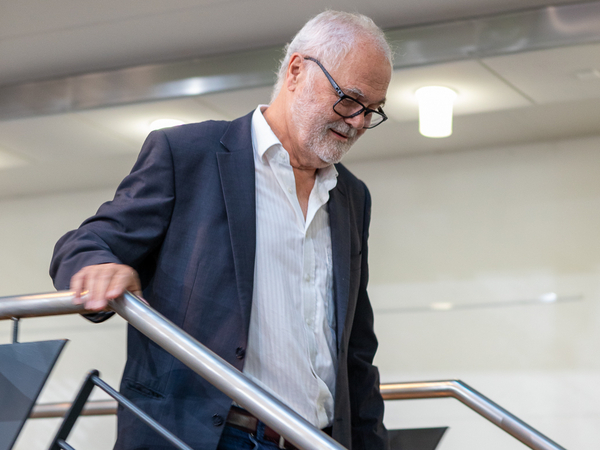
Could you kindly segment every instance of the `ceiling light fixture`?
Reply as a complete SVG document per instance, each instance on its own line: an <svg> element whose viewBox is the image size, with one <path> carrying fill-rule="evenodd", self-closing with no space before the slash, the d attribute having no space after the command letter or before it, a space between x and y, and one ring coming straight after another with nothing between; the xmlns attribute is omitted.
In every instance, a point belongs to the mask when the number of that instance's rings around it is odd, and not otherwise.
<svg viewBox="0 0 600 450"><path fill-rule="evenodd" d="M450 136L452 132L453 103L457 97L457 92L447 87L439 86L426 86L420 88L415 92L419 105L419 131L423 136L433 138L441 138Z"/></svg>
<svg viewBox="0 0 600 450"><path fill-rule="evenodd" d="M558 297L556 293L552 292L547 292L549 293L542 294L539 298L540 301L549 303L556 302L558 299Z"/></svg>
<svg viewBox="0 0 600 450"><path fill-rule="evenodd" d="M184 124L184 122L180 120L174 119L157 119L150 123L149 128L150 131L156 130L169 127L178 126Z"/></svg>
<svg viewBox="0 0 600 450"><path fill-rule="evenodd" d="M445 311L453 309L454 307L453 303L449 302L435 302L430 305L430 309L440 311Z"/></svg>

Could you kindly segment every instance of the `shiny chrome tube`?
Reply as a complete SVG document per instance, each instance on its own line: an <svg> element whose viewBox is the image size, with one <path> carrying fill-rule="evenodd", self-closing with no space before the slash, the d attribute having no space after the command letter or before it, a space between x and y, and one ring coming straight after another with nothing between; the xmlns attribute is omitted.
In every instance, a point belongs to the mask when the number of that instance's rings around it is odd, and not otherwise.
<svg viewBox="0 0 600 450"><path fill-rule="evenodd" d="M452 397L458 400L529 447L535 450L567 450L542 434L463 382L458 380L382 384L380 388L384 400L417 399Z"/></svg>
<svg viewBox="0 0 600 450"><path fill-rule="evenodd" d="M564 450L564 448L549 439L462 382L457 380L442 381L381 384L380 389L385 400L398 400L454 397L531 448L538 450ZM63 417L70 406L70 403L37 404L29 418L36 418ZM103 415L116 414L117 408L117 402L113 400L104 400L100 401L88 401L82 415Z"/></svg>
<svg viewBox="0 0 600 450"><path fill-rule="evenodd" d="M113 309L133 326L212 384L217 388L298 447L305 449L343 449L344 447L325 434L315 428L291 409L251 381L221 358L155 311L131 293L126 294L110 304Z"/></svg>
<svg viewBox="0 0 600 450"><path fill-rule="evenodd" d="M29 418L35 419L40 418L61 418L65 416L72 404L68 402L56 403L36 404L30 414ZM87 401L83 409L81 415L86 416L116 415L118 406L117 400L103 400Z"/></svg>
<svg viewBox="0 0 600 450"><path fill-rule="evenodd" d="M265 390L255 384L217 355L161 315L133 294L127 292L121 297L110 303L110 308L120 315L133 326L254 415L299 448L321 450L343 450L344 447L316 428ZM82 305L72 305L73 293L64 291L56 293L29 296L0 298L0 320L4 319L85 312Z"/></svg>
<svg viewBox="0 0 600 450"><path fill-rule="evenodd" d="M67 291L59 291L59 292L20 296L8 297L0 297L0 320L5 320L15 318L21 318L60 315L79 313L85 312L84 305L75 305L73 302L74 293Z"/></svg>
<svg viewBox="0 0 600 450"><path fill-rule="evenodd" d="M132 294L127 293L122 297L111 303L111 308L136 328L268 425L277 431L299 448L314 449L344 449L340 445L318 430L227 363ZM458 379L445 381L382 384L380 387L384 400L416 399L454 397L526 445L535 450L566 450ZM78 313L85 312L82 305L72 305L73 293L64 291L50 294L0 298L0 320L5 319ZM37 405L32 412L31 418L50 417L61 417L70 404L59 404ZM113 414L116 410L116 401L88 402L86 415Z"/></svg>

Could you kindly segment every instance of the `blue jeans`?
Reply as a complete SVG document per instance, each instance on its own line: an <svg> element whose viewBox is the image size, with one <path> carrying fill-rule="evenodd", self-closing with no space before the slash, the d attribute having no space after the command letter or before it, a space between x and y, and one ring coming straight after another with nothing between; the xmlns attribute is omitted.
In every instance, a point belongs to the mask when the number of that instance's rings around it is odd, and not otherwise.
<svg viewBox="0 0 600 450"><path fill-rule="evenodd" d="M265 424L259 421L258 425L256 435L251 434L226 425L221 436L217 449L218 450L279 450L279 445L263 439Z"/></svg>

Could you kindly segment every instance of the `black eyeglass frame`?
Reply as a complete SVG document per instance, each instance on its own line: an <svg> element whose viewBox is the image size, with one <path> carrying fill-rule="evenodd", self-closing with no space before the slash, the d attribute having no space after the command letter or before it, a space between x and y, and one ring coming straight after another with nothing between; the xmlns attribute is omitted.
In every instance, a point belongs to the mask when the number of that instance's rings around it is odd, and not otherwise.
<svg viewBox="0 0 600 450"><path fill-rule="evenodd" d="M315 58L308 56L304 56L304 60L309 60L316 63L321 69L336 92L339 98L333 106L333 109L335 113L344 118L352 118L364 113L365 114L374 113L381 116L382 120L374 125L367 127L363 127L363 129L370 129L374 128L389 119L380 106L375 110L368 108L359 101L350 96L346 95L328 72L320 62ZM348 99L360 105L362 109L350 115L344 115L335 110L335 108L343 99Z"/></svg>

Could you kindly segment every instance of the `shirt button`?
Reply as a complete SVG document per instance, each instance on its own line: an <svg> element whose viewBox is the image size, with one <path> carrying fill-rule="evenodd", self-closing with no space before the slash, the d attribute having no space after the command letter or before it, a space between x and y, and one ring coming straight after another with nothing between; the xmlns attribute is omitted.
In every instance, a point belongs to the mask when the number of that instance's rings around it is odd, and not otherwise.
<svg viewBox="0 0 600 450"><path fill-rule="evenodd" d="M217 426L222 426L224 422L223 417L218 414L214 414L212 417L213 425L219 427Z"/></svg>
<svg viewBox="0 0 600 450"><path fill-rule="evenodd" d="M291 195L293 193L293 189L290 187L288 187L288 191Z"/></svg>
<svg viewBox="0 0 600 450"><path fill-rule="evenodd" d="M236 350L236 357L239 359L243 359L245 356L245 349L242 347L238 347Z"/></svg>

